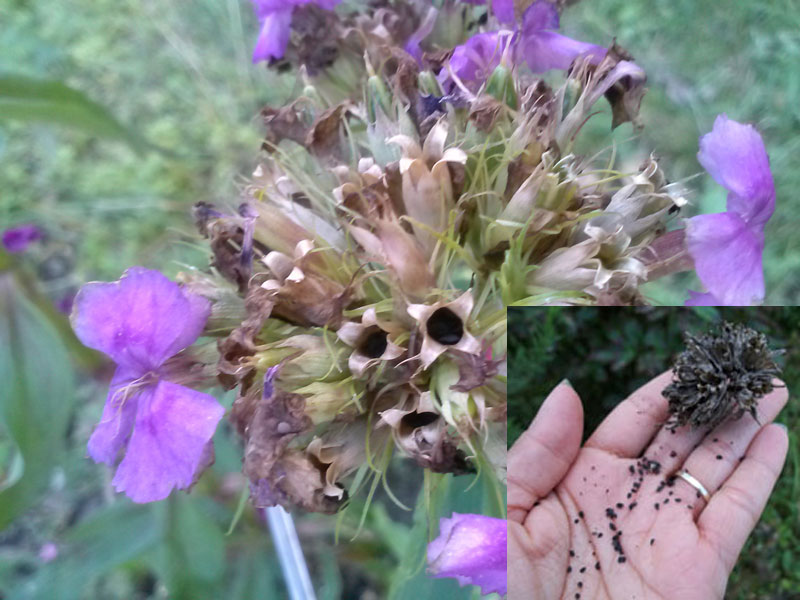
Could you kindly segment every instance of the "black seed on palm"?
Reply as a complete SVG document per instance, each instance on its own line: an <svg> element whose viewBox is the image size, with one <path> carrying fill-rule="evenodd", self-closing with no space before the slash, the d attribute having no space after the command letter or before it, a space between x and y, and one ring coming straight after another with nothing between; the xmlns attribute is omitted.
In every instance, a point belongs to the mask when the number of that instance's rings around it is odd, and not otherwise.
<svg viewBox="0 0 800 600"><path fill-rule="evenodd" d="M381 357L385 351L388 344L386 332L375 326L367 329L362 335L357 348L359 352L369 358L374 359Z"/></svg>
<svg viewBox="0 0 800 600"><path fill-rule="evenodd" d="M463 336L464 330L462 319L446 306L438 309L428 318L426 326L428 335L437 342L444 345L454 345L458 343Z"/></svg>
<svg viewBox="0 0 800 600"><path fill-rule="evenodd" d="M706 426L713 428L729 417L737 419L747 412L757 421L757 406L759 399L773 390L773 378L780 374L780 369L773 359L782 352L770 350L765 336L741 324L726 323L722 324L718 332L704 334L698 338L686 333L686 350L679 355L673 367L673 381L662 392L669 402L670 417L667 422L667 428L672 430L688 424L695 428Z"/></svg>

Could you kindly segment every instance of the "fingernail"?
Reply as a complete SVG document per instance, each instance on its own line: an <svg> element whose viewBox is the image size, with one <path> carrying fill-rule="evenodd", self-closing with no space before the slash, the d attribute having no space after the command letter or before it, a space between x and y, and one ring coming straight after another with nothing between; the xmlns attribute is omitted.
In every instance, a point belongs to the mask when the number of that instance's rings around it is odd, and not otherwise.
<svg viewBox="0 0 800 600"><path fill-rule="evenodd" d="M782 428L788 433L788 429L787 425L782 423L774 422L774 424Z"/></svg>
<svg viewBox="0 0 800 600"><path fill-rule="evenodd" d="M564 378L559 384L559 386L565 385L574 390L574 386L571 383L567 378Z"/></svg>

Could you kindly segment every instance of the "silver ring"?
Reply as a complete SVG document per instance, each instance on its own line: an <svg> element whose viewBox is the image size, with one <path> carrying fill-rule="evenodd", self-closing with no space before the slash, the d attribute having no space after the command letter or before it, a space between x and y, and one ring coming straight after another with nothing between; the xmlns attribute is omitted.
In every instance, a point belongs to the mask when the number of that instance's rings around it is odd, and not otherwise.
<svg viewBox="0 0 800 600"><path fill-rule="evenodd" d="M683 479L698 491L701 496L702 496L706 503L710 503L710 495L707 489L693 476L685 469L683 469L676 474Z"/></svg>

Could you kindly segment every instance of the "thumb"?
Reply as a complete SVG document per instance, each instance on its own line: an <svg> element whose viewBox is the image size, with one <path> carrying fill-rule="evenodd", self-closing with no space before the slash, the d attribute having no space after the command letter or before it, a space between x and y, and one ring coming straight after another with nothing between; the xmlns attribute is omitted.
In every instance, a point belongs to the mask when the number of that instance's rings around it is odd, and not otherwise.
<svg viewBox="0 0 800 600"><path fill-rule="evenodd" d="M510 450L508 456L508 519L522 523L535 502L548 494L566 474L574 461L580 448L583 426L583 410L579 396L565 379L550 393L539 410L530 427L523 433Z"/></svg>

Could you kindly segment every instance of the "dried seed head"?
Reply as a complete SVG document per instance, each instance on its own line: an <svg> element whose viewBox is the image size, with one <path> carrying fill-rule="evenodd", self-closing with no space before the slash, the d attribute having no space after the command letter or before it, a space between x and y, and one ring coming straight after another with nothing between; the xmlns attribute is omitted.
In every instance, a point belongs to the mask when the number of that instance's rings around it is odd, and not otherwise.
<svg viewBox="0 0 800 600"><path fill-rule="evenodd" d="M748 411L757 422L757 404L759 399L773 390L772 379L781 372L773 359L780 351L770 351L765 336L743 325L724 322L717 333L707 333L698 338L686 333L686 350L679 355L673 368L673 381L661 393L668 399L670 416L666 427L672 430L689 423L695 429L706 425L713 428L730 416L736 420Z"/></svg>

